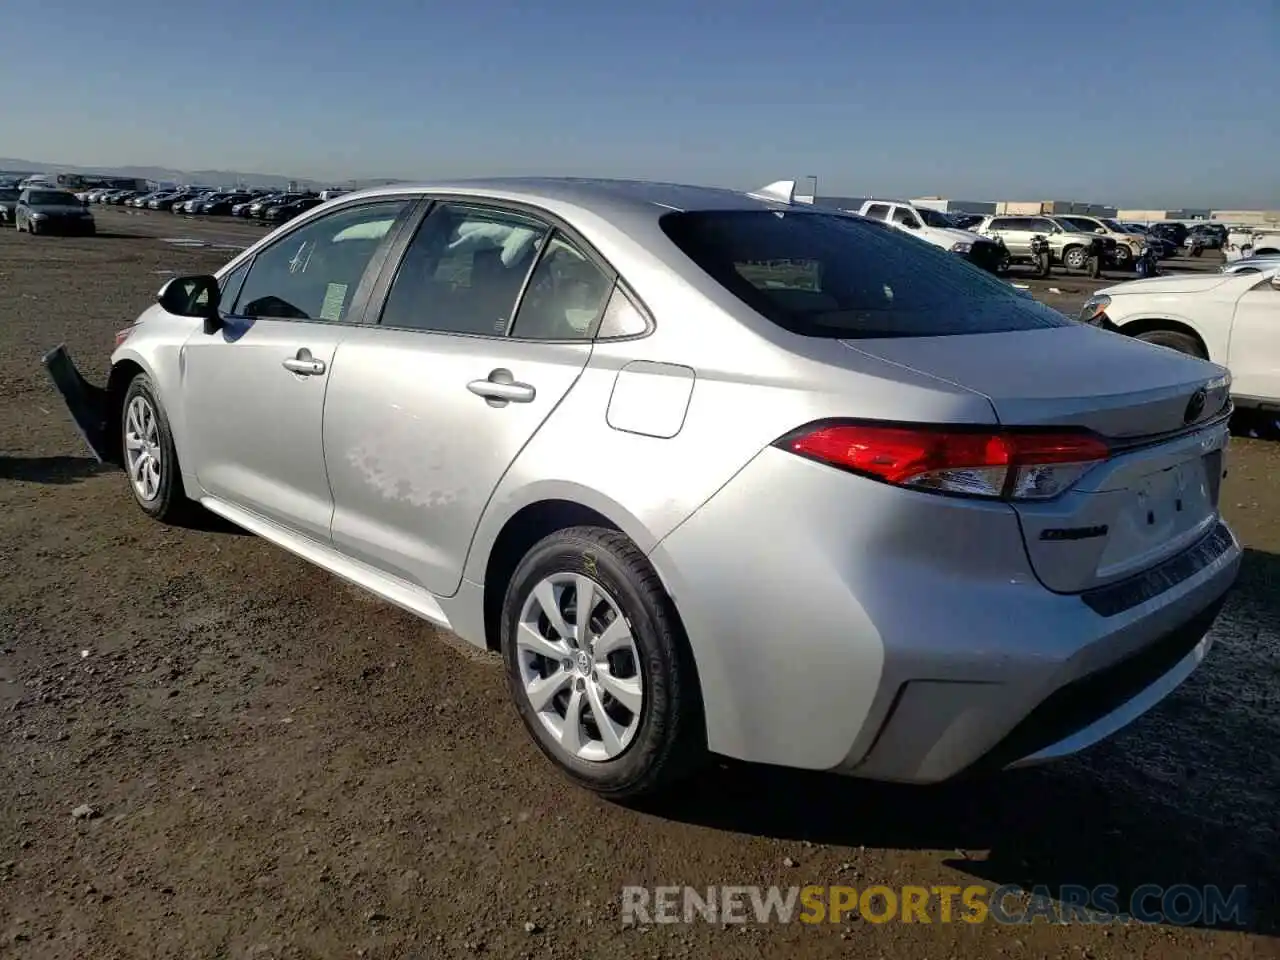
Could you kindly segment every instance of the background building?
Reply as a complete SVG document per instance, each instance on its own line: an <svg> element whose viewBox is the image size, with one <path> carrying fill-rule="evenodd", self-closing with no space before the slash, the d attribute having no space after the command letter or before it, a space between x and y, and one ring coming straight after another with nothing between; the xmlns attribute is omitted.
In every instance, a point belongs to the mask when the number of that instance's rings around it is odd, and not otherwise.
<svg viewBox="0 0 1280 960"><path fill-rule="evenodd" d="M983 215L996 213L996 203L991 201L958 200L934 196L913 198L910 202L914 205L922 208L931 209L944 213L962 213Z"/></svg>
<svg viewBox="0 0 1280 960"><path fill-rule="evenodd" d="M1063 214L1086 214L1096 216L1112 217L1117 215L1116 208L1108 205L1068 200L1044 200L1040 201L1000 201L995 204L995 213L999 214L1025 216Z"/></svg>
<svg viewBox="0 0 1280 960"><path fill-rule="evenodd" d="M1280 210L1213 210L1211 214L1212 219L1226 222L1255 225L1280 226Z"/></svg>

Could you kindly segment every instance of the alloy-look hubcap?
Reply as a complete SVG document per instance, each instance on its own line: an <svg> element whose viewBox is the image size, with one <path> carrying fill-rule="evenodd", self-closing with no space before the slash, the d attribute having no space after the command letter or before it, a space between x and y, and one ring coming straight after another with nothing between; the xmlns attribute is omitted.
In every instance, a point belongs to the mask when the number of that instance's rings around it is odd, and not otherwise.
<svg viewBox="0 0 1280 960"><path fill-rule="evenodd" d="M583 574L558 573L542 579L526 599L517 625L516 650L520 677L526 697L542 724L561 749L577 759L600 762L615 759L629 747L638 729L644 703L644 687L640 669L640 655L629 623L612 597L598 582Z"/></svg>
<svg viewBox="0 0 1280 960"><path fill-rule="evenodd" d="M139 395L131 400L126 414L125 435L126 468L133 488L140 499L147 502L155 500L160 490L162 462L159 439L158 420L154 408L147 398Z"/></svg>

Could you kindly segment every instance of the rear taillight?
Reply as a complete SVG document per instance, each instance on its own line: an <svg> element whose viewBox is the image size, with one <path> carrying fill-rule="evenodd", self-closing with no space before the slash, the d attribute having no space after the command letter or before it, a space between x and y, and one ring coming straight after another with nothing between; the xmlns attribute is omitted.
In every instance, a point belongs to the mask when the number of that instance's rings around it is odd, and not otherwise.
<svg viewBox="0 0 1280 960"><path fill-rule="evenodd" d="M126 341L136 328L136 325L132 325L116 332L114 336L114 346L117 348Z"/></svg>
<svg viewBox="0 0 1280 960"><path fill-rule="evenodd" d="M888 483L919 490L976 497L1039 501L1057 496L1075 484L1088 470L1111 455L1107 443L1094 434L1080 430L1011 430L969 429L946 426L837 422L824 422L799 429L777 441L776 445L799 455Z"/></svg>

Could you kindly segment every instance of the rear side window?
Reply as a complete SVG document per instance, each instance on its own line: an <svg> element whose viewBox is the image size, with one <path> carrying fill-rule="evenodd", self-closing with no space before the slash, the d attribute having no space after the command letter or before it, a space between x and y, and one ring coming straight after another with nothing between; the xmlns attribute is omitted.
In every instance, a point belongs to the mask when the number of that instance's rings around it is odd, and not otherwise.
<svg viewBox="0 0 1280 960"><path fill-rule="evenodd" d="M786 329L807 336L838 338L870 338L1006 332L1067 325L1072 321L1056 311L1020 296L1008 285L953 255L874 221L817 212L744 210L671 213L661 219L663 231L683 252L714 279L762 315Z"/></svg>
<svg viewBox="0 0 1280 960"><path fill-rule="evenodd" d="M887 219L889 208L887 204L871 204L867 210L865 216L876 219L882 220Z"/></svg>

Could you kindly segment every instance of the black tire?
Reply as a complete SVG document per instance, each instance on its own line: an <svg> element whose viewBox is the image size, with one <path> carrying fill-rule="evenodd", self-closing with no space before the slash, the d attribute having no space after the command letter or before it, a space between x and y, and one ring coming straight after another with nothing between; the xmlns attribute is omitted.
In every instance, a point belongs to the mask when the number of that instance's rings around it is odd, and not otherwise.
<svg viewBox="0 0 1280 960"><path fill-rule="evenodd" d="M613 800L634 800L660 793L696 770L705 755L705 730L695 666L672 602L646 557L624 534L611 530L588 526L563 529L541 540L528 551L511 578L504 599L501 624L501 644L510 692L524 725L543 753L575 783ZM644 691L639 723L631 743L614 760L590 761L567 755L550 735L529 702L522 680L515 637L523 605L539 582L556 573L586 574L612 596L630 626L639 656L638 668Z"/></svg>
<svg viewBox="0 0 1280 960"><path fill-rule="evenodd" d="M187 498L181 476L181 471L168 420L149 376L140 372L132 380L126 390L120 412L121 461L128 475L128 452L125 445L130 405L136 396L143 396L155 412L158 430L158 445L161 455L159 489L154 499L146 500L141 496L130 479L129 487L135 501L145 514L160 522L173 525L185 525L199 514L199 506Z"/></svg>
<svg viewBox="0 0 1280 960"><path fill-rule="evenodd" d="M1036 256L1036 271L1035 275L1039 278L1048 278L1051 274L1051 270L1052 258L1050 253L1046 252Z"/></svg>
<svg viewBox="0 0 1280 960"><path fill-rule="evenodd" d="M1126 270L1131 268L1133 260L1133 252L1126 244L1117 244L1115 251L1115 261L1117 268Z"/></svg>
<svg viewBox="0 0 1280 960"><path fill-rule="evenodd" d="M1087 271L1089 276L1094 279L1100 278L1102 274L1101 263L1101 256L1095 255L1088 258L1087 265Z"/></svg>
<svg viewBox="0 0 1280 960"><path fill-rule="evenodd" d="M1085 268L1087 265L1088 258L1084 248L1080 246L1072 246L1063 251L1063 264L1066 269L1071 270L1079 270Z"/></svg>
<svg viewBox="0 0 1280 960"><path fill-rule="evenodd" d="M1137 335L1137 339L1176 350L1182 353L1202 359L1208 359L1198 340L1187 334L1171 330L1152 330Z"/></svg>
<svg viewBox="0 0 1280 960"><path fill-rule="evenodd" d="M28 219L27 224L27 231L29 235L34 236L38 234L37 224L32 220Z"/></svg>

